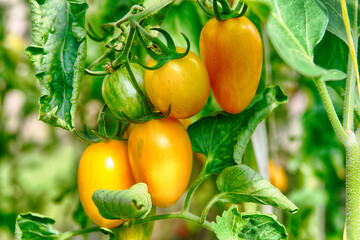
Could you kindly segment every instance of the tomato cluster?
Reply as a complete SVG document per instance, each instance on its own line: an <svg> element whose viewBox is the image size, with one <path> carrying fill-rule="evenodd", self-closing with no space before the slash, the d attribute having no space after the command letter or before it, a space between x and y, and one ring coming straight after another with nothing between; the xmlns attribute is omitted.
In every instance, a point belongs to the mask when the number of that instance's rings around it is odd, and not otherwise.
<svg viewBox="0 0 360 240"><path fill-rule="evenodd" d="M130 64L131 73L128 68L122 67L106 77L103 82L103 97L105 102L116 117L124 122L126 116L136 119L140 119L149 115L154 107L162 113L167 115L170 108L169 117L162 119L152 119L139 124L131 124L123 135L128 141L111 140L90 145L85 151L80 161L78 173L78 186L80 199L85 211L92 220L100 226L112 228L121 224L123 220L107 220L100 216L91 198L94 191L100 189L120 190L128 188L139 181L147 184L153 205L160 207L169 207L179 199L186 189L191 175L193 155L190 141L186 128L190 123L188 118L194 116L205 106L211 90L220 106L226 111L234 114L243 110L250 102L255 94L259 82L262 62L262 48L260 36L255 27L246 17L219 22L215 19L210 20L203 28L200 38L200 47L202 60L192 52L183 57L171 60L155 70L148 69L144 71L138 64ZM156 65L157 61L150 58L147 64L148 68ZM182 48L177 48L177 52L184 52Z"/></svg>

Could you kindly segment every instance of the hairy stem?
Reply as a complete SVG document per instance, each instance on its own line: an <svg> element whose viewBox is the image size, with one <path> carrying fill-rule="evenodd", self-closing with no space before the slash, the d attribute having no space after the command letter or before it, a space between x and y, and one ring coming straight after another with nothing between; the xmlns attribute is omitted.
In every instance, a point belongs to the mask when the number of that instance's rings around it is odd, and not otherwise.
<svg viewBox="0 0 360 240"><path fill-rule="evenodd" d="M346 149L346 234L347 240L360 239L360 185L360 150L359 143L355 139L355 135Z"/></svg>
<svg viewBox="0 0 360 240"><path fill-rule="evenodd" d="M347 134L344 130L342 126L336 113L335 109L331 100L324 81L319 78L314 80L316 81L315 82L319 92L326 111L331 124L339 140L346 146L348 138Z"/></svg>
<svg viewBox="0 0 360 240"><path fill-rule="evenodd" d="M354 103L355 83L355 75L354 66L351 60L351 56L349 56L348 65L347 75L345 91L344 98L344 105L343 110L344 108L343 121L343 127L345 130L349 130L353 131L354 125Z"/></svg>
<svg viewBox="0 0 360 240"><path fill-rule="evenodd" d="M201 216L201 223L203 223L207 220L206 219L207 214L215 203L223 196L223 193L219 193L221 194L217 194L210 199L204 208L202 213Z"/></svg>

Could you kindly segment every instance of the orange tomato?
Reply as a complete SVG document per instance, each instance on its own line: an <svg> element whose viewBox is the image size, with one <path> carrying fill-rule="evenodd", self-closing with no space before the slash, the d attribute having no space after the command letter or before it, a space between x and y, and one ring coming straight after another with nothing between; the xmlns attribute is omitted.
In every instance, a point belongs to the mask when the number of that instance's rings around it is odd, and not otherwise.
<svg viewBox="0 0 360 240"><path fill-rule="evenodd" d="M145 82L145 88L148 96L153 105L163 113L166 114L168 111L169 105L171 105L171 110L170 117L181 119L192 117L200 111L205 105L209 96L210 90L210 84L208 74L205 66L201 60L196 54L189 52L186 56L179 59L175 59L168 62L158 69L154 70L146 70L144 78ZM156 61L150 58L146 66L155 66ZM179 52L185 49L177 48Z"/></svg>
<svg viewBox="0 0 360 240"><path fill-rule="evenodd" d="M189 137L183 125L177 119L170 118L159 120L153 120L140 124L135 125L130 135L128 142L129 155L130 165L136 182L143 182L147 184L154 205L160 207L167 207L173 205L182 195L186 189L190 178L192 167L192 150Z"/></svg>
<svg viewBox="0 0 360 240"><path fill-rule="evenodd" d="M109 228L113 228L119 226L124 220L109 220L102 217L99 213L97 208L91 198L94 192L99 189L118 190L129 189L135 182L131 170L128 158L127 143L123 141L115 140L110 140L106 142L92 144L88 147L87 147L82 156L79 164L78 173L78 189L81 203L86 213L93 222L99 226Z"/></svg>
<svg viewBox="0 0 360 240"><path fill-rule="evenodd" d="M254 97L259 83L261 73L263 57L263 51L261 38L259 32L251 21L247 17L242 17L229 19L219 22L214 18L208 21L203 28L200 37L200 49L201 57L205 64L208 71L211 85L211 89L216 101L224 111L234 114L238 113L245 109Z"/></svg>

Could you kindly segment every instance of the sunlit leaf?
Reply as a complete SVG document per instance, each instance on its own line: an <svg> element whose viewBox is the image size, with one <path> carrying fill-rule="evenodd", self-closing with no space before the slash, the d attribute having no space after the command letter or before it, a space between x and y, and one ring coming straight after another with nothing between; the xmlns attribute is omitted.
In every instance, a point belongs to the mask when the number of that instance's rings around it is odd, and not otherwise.
<svg viewBox="0 0 360 240"><path fill-rule="evenodd" d="M230 202L235 203L251 202L269 205L286 210L292 213L298 212L298 208L285 196L275 187L267 180L262 177L256 172L249 167L245 165L238 165L236 166L232 166L224 169L218 177L216 183L218 188L221 193L219 194L222 200L226 200Z"/></svg>
<svg viewBox="0 0 360 240"><path fill-rule="evenodd" d="M53 239L57 239L60 233L53 227L55 222L53 219L43 216L39 214L31 213L24 214L19 214L16 221L15 240L32 240Z"/></svg>
<svg viewBox="0 0 360 240"><path fill-rule="evenodd" d="M278 53L288 65L303 75L311 77L321 77L325 80L339 80L345 78L345 74L337 70L329 71L313 63L314 57L314 47L320 42L324 35L328 22L328 15L326 7L319 1L313 1L299 0L295 1L281 0L246 0L245 2L250 4L250 8L256 2L254 12L260 15L261 19L267 19L266 26L267 32L272 43ZM260 7L262 2L263 5L269 6L271 10L269 16L263 15L267 12L256 10Z"/></svg>
<svg viewBox="0 0 360 240"><path fill-rule="evenodd" d="M222 216L217 216L216 223L212 222L217 237L221 240L282 240L287 239L287 234L284 226L277 222L275 215L270 214L252 213L239 213L239 212L236 206L231 206L229 210L223 212Z"/></svg>
<svg viewBox="0 0 360 240"><path fill-rule="evenodd" d="M70 1L66 0L60 0L42 1L30 0L31 8L31 16L33 24L32 31L32 44L27 49L27 53L33 64L36 72L36 76L40 82L41 86L41 95L39 100L40 106L40 113L39 118L46 123L72 131L74 128L75 114L82 80L84 73L86 58L86 31L84 27L85 23L85 13L88 6L85 0Z"/></svg>

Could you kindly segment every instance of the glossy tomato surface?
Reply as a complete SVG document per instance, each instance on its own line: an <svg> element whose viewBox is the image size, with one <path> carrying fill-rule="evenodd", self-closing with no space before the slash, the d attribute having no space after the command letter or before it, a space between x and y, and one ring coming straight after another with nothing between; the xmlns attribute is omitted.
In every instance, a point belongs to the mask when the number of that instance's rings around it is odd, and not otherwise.
<svg viewBox="0 0 360 240"><path fill-rule="evenodd" d="M177 119L170 118L159 120L151 120L145 123L135 125L131 132L128 142L129 158L132 171L136 182L143 182L147 184L150 192L153 204L159 207L167 207L172 205L179 199L186 189L190 178L192 167L192 150L189 137L183 125Z"/></svg>
<svg viewBox="0 0 360 240"><path fill-rule="evenodd" d="M109 228L113 228L121 224L124 220L109 220L102 217L99 213L91 198L94 192L99 189L118 190L128 189L135 183L131 171L128 158L127 143L123 141L111 140L110 141L92 144L84 151L79 164L78 173L78 189L81 203L86 213L93 222L99 226Z"/></svg>
<svg viewBox="0 0 360 240"><path fill-rule="evenodd" d="M254 97L260 80L263 58L263 49L260 34L252 22L248 18L244 17L234 18L219 22L214 18L208 21L203 28L200 37L200 49L201 57L205 64L208 71L211 84L211 90L217 102L224 111L234 114L238 113L245 109Z"/></svg>
<svg viewBox="0 0 360 240"><path fill-rule="evenodd" d="M103 81L102 90L102 95L105 102L115 116L121 119L124 119L121 112L122 110L127 116L134 118L139 118L144 116L150 111L148 105L146 98L142 98L142 96L137 92L130 79L130 75L129 74L123 65L121 68L110 74L105 77ZM144 70L140 65L133 63L130 64L133 73L138 84L143 93L146 94L144 86Z"/></svg>
<svg viewBox="0 0 360 240"><path fill-rule="evenodd" d="M155 70L145 70L145 88L149 98L153 105L165 114L168 112L169 105L171 105L171 110L170 117L182 119L191 117L198 113L205 105L209 96L210 90L210 85L207 71L205 66L201 60L196 54L189 52L185 57L169 61L160 68ZM156 61L150 58L147 64L150 67L155 66ZM184 52L185 50L177 47L177 52Z"/></svg>

